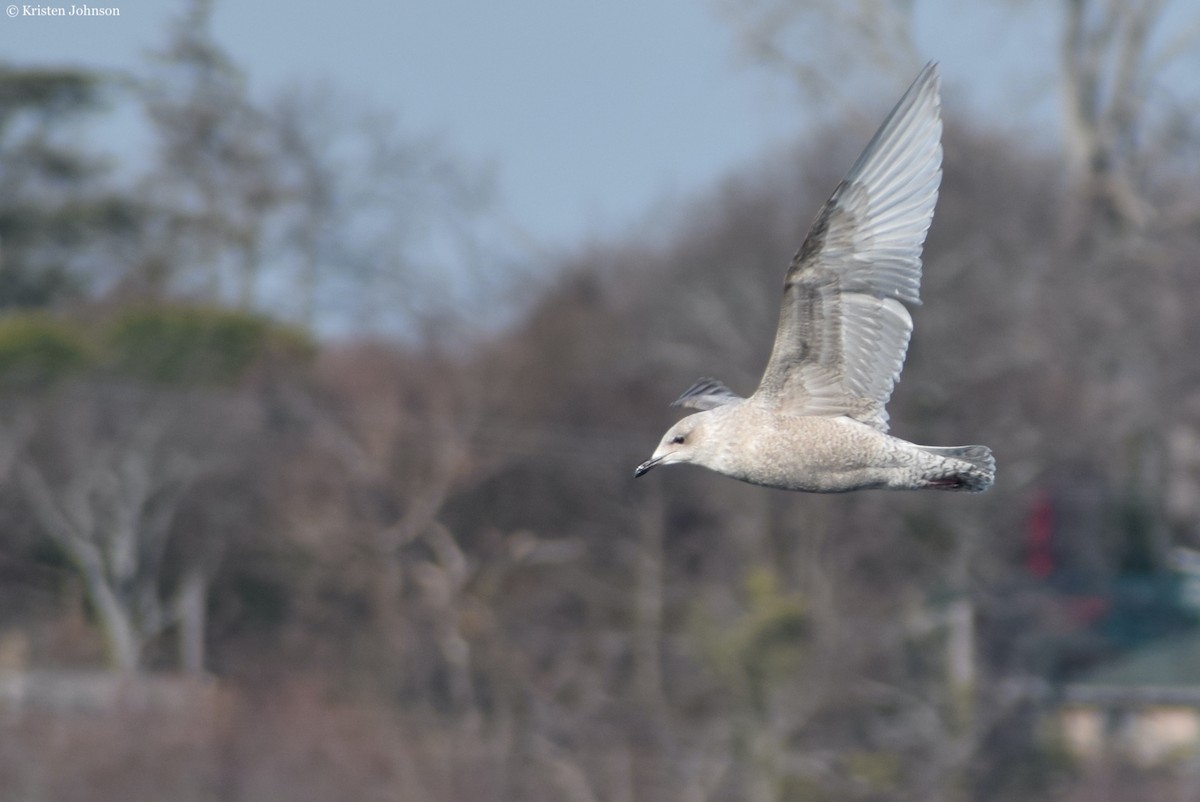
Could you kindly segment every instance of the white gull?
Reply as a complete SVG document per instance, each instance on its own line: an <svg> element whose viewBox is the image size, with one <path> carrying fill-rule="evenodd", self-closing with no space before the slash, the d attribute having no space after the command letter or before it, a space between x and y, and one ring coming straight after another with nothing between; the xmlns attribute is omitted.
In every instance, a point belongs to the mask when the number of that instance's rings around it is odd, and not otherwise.
<svg viewBox="0 0 1200 802"><path fill-rule="evenodd" d="M701 379L672 404L701 410L670 427L651 458L636 468L636 477L659 465L690 463L757 485L810 492L840 492L870 488L984 491L993 484L996 463L986 446L937 447L917 445L889 435L886 405L899 378L912 329L912 319L903 302L918 305L922 249L933 214L941 178L941 130L938 70L934 63L927 65L886 119L817 216L786 274L782 308L773 350L757 391L745 399L714 379Z"/></svg>

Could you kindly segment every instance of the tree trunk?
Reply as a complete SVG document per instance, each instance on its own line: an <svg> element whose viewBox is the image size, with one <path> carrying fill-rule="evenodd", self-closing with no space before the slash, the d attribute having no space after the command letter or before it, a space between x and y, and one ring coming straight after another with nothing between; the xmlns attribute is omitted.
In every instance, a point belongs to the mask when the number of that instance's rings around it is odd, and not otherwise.
<svg viewBox="0 0 1200 802"><path fill-rule="evenodd" d="M94 606L98 621L105 636L105 644L110 667L121 672L140 672L143 642L128 611L102 577L96 576L85 570L84 577L88 596Z"/></svg>
<svg viewBox="0 0 1200 802"><path fill-rule="evenodd" d="M203 569L193 568L184 577L176 601L176 619L178 623L178 637L179 663L183 671L191 673L202 673L204 669L205 650L206 600L207 584Z"/></svg>

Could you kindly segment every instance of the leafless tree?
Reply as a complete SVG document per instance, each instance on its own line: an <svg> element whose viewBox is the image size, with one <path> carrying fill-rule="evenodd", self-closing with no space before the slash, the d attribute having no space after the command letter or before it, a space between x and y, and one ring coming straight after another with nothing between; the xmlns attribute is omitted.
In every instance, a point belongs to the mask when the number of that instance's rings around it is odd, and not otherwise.
<svg viewBox="0 0 1200 802"><path fill-rule="evenodd" d="M173 26L170 42L158 56L157 71L141 87L145 108L153 125L160 150L158 169L146 179L146 192L160 212L151 231L159 252L147 254L148 265L161 265L170 275L150 277L157 291L198 293L210 301L233 300L244 309L255 306L264 260L267 213L279 202L282 191L275 178L274 147L263 112L249 98L242 73L213 39L210 27L212 0L191 0Z"/></svg>
<svg viewBox="0 0 1200 802"><path fill-rule="evenodd" d="M1143 228L1161 202L1152 192L1163 176L1155 167L1177 161L1171 153L1196 137L1191 122L1199 101L1192 86L1179 79L1179 65L1197 57L1200 21L1185 3L1158 0L1118 3L1101 0L1059 0L1057 50L1043 56L1055 76L1060 99L1062 142L1077 203L1073 216L1076 233L1100 230L1086 222L1093 214L1113 228ZM858 93L857 77L865 70L909 73L923 60L913 43L914 4L908 0L858 0L852 3L832 3L821 0L760 0L723 5L748 56L787 78L804 91L809 102L846 104L847 93ZM1018 36L1026 25L1040 24L1045 6L1007 2L1016 23L1009 29ZM857 104L848 111L862 113Z"/></svg>
<svg viewBox="0 0 1200 802"><path fill-rule="evenodd" d="M818 101L822 107L834 106L841 115L862 113L862 107L850 101L865 71L870 70L872 75L891 72L914 73L921 63L914 36L914 3L910 0L857 0L842 3L819 0L756 0L741 2L721 0L717 6L730 21L737 33L739 45L748 58L784 76L802 93L806 101Z"/></svg>
<svg viewBox="0 0 1200 802"><path fill-rule="evenodd" d="M235 437L228 425L238 414L229 405L126 384L82 382L64 389L36 412L37 428L14 467L15 478L38 525L77 570L104 634L112 667L126 672L143 669L147 644L173 624L181 627L181 662L193 671L201 669L205 591L212 566L198 561L176 568L172 577L167 559L182 503L197 482L222 462L222 433Z"/></svg>
<svg viewBox="0 0 1200 802"><path fill-rule="evenodd" d="M1062 0L1062 28L1060 55L1064 140L1072 176L1085 202L1085 211L1098 213L1115 226L1145 227L1154 204L1147 194L1147 178L1155 171L1149 161L1162 159L1166 134L1176 126L1179 114L1194 113L1196 98L1174 97L1165 75L1182 57L1195 56L1200 39L1200 19L1169 0L1146 0L1128 3L1110 3L1097 0Z"/></svg>
<svg viewBox="0 0 1200 802"><path fill-rule="evenodd" d="M313 87L292 86L281 92L266 114L275 141L277 178L283 194L269 258L290 275L299 297L288 300L306 325L406 336L427 334L432 330L472 329L488 305L481 301L500 288L494 268L503 253L488 251L499 239L485 233L490 194L486 172L456 159L436 137L406 131L397 117L328 85Z"/></svg>

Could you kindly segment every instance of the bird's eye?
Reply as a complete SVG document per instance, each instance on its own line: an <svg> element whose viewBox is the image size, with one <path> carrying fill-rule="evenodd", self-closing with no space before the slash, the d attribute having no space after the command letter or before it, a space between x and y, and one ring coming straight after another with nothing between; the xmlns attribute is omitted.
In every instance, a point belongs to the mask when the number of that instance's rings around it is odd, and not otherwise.
<svg viewBox="0 0 1200 802"><path fill-rule="evenodd" d="M685 435L677 435L672 438L671 443L674 444L683 444L685 441Z"/></svg>

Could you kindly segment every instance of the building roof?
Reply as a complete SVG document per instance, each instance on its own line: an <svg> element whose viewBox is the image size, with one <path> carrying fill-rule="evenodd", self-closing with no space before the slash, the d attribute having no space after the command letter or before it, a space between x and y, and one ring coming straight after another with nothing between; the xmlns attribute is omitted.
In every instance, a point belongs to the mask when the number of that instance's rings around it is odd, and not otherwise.
<svg viewBox="0 0 1200 802"><path fill-rule="evenodd" d="M1185 704L1200 707L1200 634L1190 633L1161 640L1089 671L1067 684L1063 690L1064 699L1069 702L1088 703L1156 703Z"/></svg>

